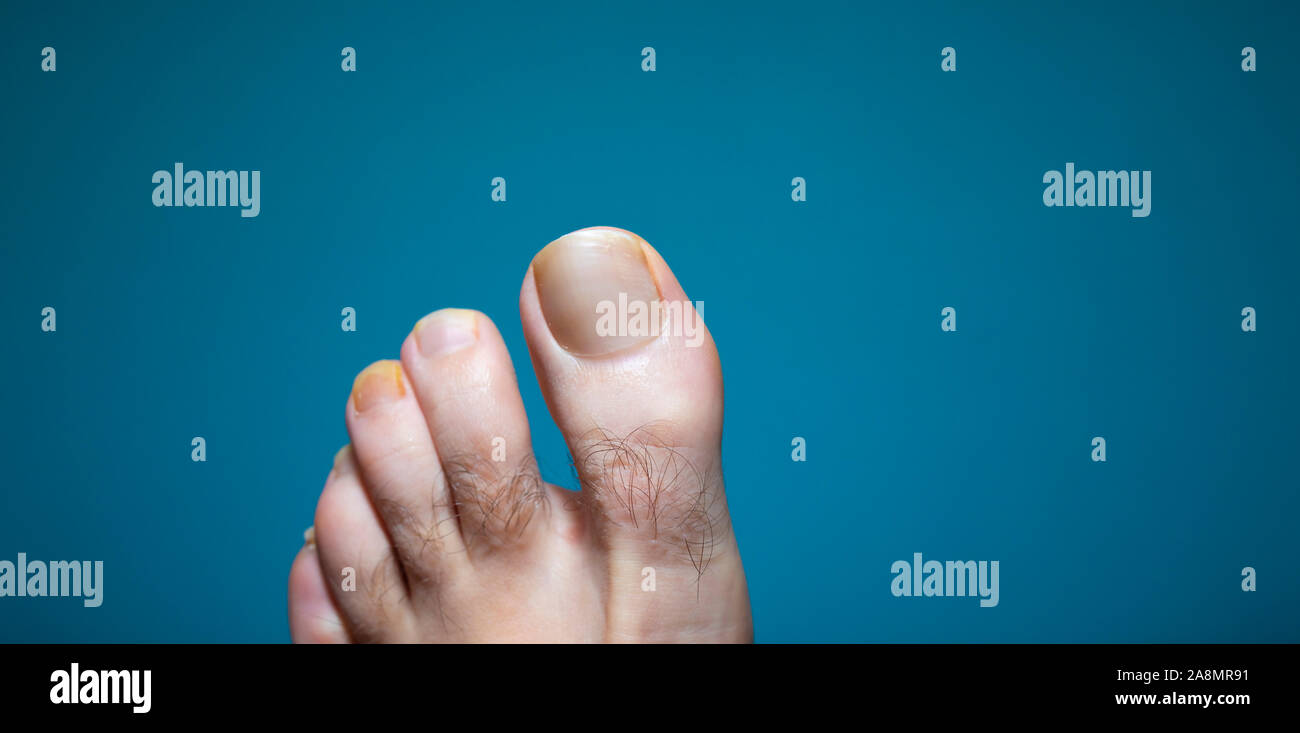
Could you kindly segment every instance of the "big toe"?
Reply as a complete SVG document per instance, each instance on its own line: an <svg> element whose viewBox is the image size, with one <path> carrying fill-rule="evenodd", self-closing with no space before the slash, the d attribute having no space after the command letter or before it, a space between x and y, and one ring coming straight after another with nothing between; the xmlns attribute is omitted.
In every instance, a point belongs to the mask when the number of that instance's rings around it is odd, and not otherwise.
<svg viewBox="0 0 1300 733"><path fill-rule="evenodd" d="M612 628L643 638L676 623L678 632L698 629L701 635L741 638L751 633L746 585L725 499L720 455L723 412L722 372L715 344L702 319L702 304L692 303L662 257L639 236L620 229L599 227L576 231L551 242L535 256L521 290L521 316L536 371L548 406L569 445L598 541L605 551L609 562Z"/></svg>

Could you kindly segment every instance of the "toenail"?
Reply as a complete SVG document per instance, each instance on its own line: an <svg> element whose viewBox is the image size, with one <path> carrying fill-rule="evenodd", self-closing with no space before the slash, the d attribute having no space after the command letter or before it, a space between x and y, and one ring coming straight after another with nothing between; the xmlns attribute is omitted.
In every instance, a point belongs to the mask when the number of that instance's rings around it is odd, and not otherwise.
<svg viewBox="0 0 1300 733"><path fill-rule="evenodd" d="M315 547L315 536L314 525L307 528L304 532L304 542L307 547Z"/></svg>
<svg viewBox="0 0 1300 733"><path fill-rule="evenodd" d="M332 471L335 475L340 476L345 475L350 472L352 463L350 458L352 450L350 444L346 444L335 454Z"/></svg>
<svg viewBox="0 0 1300 733"><path fill-rule="evenodd" d="M369 366L358 375L353 386L353 396L354 408L359 412L363 412L373 407L392 402L404 396L405 392L401 367L397 361L381 361Z"/></svg>
<svg viewBox="0 0 1300 733"><path fill-rule="evenodd" d="M571 354L589 356L608 354L648 340L659 333L659 324L648 322L659 315L659 293L649 269L639 238L629 232L606 228L593 228L570 233L549 244L536 257L533 264L537 290L543 315L556 341Z"/></svg>
<svg viewBox="0 0 1300 733"><path fill-rule="evenodd" d="M477 339L477 322L473 311L458 309L445 309L434 312L416 323L415 332L421 354L429 358L446 355L473 344Z"/></svg>

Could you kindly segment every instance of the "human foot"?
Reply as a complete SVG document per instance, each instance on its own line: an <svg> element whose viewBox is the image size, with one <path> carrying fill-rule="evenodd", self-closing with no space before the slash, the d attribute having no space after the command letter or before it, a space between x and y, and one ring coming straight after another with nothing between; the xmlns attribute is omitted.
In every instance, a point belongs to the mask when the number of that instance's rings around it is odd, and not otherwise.
<svg viewBox="0 0 1300 733"><path fill-rule="evenodd" d="M542 481L532 456L529 428L507 349L494 324L481 312L439 310L419 321L400 349L401 361L378 361L358 374L345 413L351 444L338 453L317 507L314 526L289 575L289 615L294 642L625 641L741 642L753 639L746 583L726 504L720 458L723 392L720 364L713 341L666 263L645 241L626 231L601 227L569 233L538 252L525 277L519 301L523 327L545 399L570 448L582 491L575 493Z"/></svg>

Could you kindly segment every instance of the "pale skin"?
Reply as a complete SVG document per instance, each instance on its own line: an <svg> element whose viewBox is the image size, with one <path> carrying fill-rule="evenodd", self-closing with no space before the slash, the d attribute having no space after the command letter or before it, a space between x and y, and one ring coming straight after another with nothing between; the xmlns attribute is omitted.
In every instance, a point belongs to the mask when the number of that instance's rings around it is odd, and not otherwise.
<svg viewBox="0 0 1300 733"><path fill-rule="evenodd" d="M400 360L378 361L358 374L344 414L351 442L338 453L316 508L314 525L289 574L290 631L294 642L748 642L754 635L745 576L726 504L720 457L723 408L722 374L718 353L708 329L684 334L678 329L599 331L596 322L599 301L679 302L689 309L688 298L663 258L641 238L624 230L599 227L572 232L544 247L529 266L519 296L523 329L546 402L571 451L582 490L576 493L542 481L532 459L529 426L507 348L494 324L482 312L442 309L420 320L400 347Z"/></svg>

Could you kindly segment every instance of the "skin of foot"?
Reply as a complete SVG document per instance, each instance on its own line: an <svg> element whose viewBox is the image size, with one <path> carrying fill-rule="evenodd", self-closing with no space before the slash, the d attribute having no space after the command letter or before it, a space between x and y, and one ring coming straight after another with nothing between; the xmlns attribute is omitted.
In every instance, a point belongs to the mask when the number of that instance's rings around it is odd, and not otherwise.
<svg viewBox="0 0 1300 733"><path fill-rule="evenodd" d="M663 258L639 236L620 229L597 227L572 232L550 243L533 258L520 291L520 313L534 367L550 412L566 439L580 484L577 492L543 482L532 453L529 425L506 344L492 321L477 311L444 308L419 320L401 346L399 360L376 361L357 375L345 410L350 443L338 452L318 502L313 524L289 574L289 625L294 642L749 642L754 637L747 585L724 494L721 455L724 383L713 339Z"/></svg>

